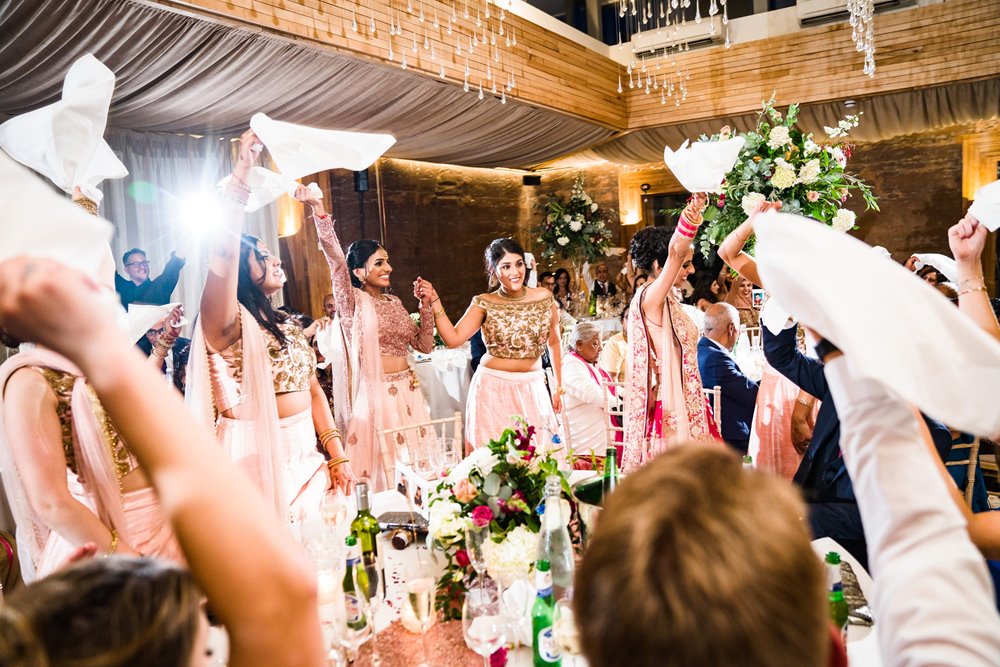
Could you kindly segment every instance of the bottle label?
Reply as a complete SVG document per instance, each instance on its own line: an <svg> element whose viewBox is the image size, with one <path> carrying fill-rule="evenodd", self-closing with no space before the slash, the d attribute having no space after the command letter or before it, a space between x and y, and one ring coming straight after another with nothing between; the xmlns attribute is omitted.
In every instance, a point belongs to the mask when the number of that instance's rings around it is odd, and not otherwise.
<svg viewBox="0 0 1000 667"><path fill-rule="evenodd" d="M561 658L561 651L558 643L555 638L553 626L549 626L540 630L536 638L538 646L538 656L541 661L547 663L558 663Z"/></svg>
<svg viewBox="0 0 1000 667"><path fill-rule="evenodd" d="M553 583L551 571L546 571L536 570L536 581L537 597L547 597L552 595L553 589Z"/></svg>
<svg viewBox="0 0 1000 667"><path fill-rule="evenodd" d="M346 623L353 627L363 627L364 621L363 609L359 596L349 593L345 593L344 597L345 601L345 611Z"/></svg>
<svg viewBox="0 0 1000 667"><path fill-rule="evenodd" d="M346 564L347 568L351 568L359 564L360 560L360 557L353 554L347 558Z"/></svg>

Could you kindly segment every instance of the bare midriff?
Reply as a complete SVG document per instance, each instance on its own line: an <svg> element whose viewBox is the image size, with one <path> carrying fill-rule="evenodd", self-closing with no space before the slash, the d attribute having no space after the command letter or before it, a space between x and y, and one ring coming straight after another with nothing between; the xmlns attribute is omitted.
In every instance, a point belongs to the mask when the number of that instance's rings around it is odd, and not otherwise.
<svg viewBox="0 0 1000 667"><path fill-rule="evenodd" d="M385 355L381 355L383 371L386 374L402 372L409 368L407 357Z"/></svg>
<svg viewBox="0 0 1000 667"><path fill-rule="evenodd" d="M295 415L311 408L312 397L310 391L294 391L275 395L277 407L278 417L283 418ZM231 419L243 419L241 406L237 405L236 407L222 412L221 416Z"/></svg>
<svg viewBox="0 0 1000 667"><path fill-rule="evenodd" d="M541 357L529 359L515 359L495 357L488 353L481 358L480 364L485 367L494 370L513 372L526 372L541 369Z"/></svg>

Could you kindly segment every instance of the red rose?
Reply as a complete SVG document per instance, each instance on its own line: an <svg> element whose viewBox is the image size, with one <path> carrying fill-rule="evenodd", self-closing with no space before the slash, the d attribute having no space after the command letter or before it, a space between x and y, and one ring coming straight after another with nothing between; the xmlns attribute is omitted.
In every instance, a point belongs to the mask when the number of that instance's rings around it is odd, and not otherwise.
<svg viewBox="0 0 1000 667"><path fill-rule="evenodd" d="M490 667L504 667L507 663L507 648L502 647L490 655L489 661Z"/></svg>
<svg viewBox="0 0 1000 667"><path fill-rule="evenodd" d="M461 549L456 552L455 556L455 560L458 565L463 568L469 565L471 561L466 550Z"/></svg>

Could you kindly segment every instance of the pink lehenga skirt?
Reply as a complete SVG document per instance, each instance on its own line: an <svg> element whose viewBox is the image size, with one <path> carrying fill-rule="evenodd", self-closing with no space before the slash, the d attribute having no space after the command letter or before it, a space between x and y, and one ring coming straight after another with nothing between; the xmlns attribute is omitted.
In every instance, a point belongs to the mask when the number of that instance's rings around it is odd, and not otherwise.
<svg viewBox="0 0 1000 667"><path fill-rule="evenodd" d="M304 524L313 520L322 521L321 508L323 497L330 485L325 459L316 446L316 437L310 408L279 420L279 441L272 455L281 463L281 494L288 502L288 513L285 518L294 535L299 535ZM254 432L253 423L219 416L216 427L216 436L233 463L246 474L258 488L264 488L257 448L262 445Z"/></svg>
<svg viewBox="0 0 1000 667"><path fill-rule="evenodd" d="M755 414L751 433L749 451L752 455L756 448L755 465L758 469L767 470L787 479L792 479L803 457L795 449L792 443L791 424L792 414L800 389L768 364L764 368L758 391Z"/></svg>
<svg viewBox="0 0 1000 667"><path fill-rule="evenodd" d="M542 370L523 372L511 372L492 369L480 365L474 375L470 386L467 405L465 434L467 450L485 446L491 440L497 439L507 427L512 426L515 417L523 417L529 425L534 426L538 434L545 432L552 434L559 432L558 425Z"/></svg>

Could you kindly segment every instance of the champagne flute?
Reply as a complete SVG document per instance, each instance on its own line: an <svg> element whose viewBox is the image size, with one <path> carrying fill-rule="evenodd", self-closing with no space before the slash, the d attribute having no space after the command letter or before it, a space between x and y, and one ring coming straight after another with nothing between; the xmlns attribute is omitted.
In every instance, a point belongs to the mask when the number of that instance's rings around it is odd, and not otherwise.
<svg viewBox="0 0 1000 667"><path fill-rule="evenodd" d="M494 589L481 589L467 593L463 607L462 623L464 636L467 646L483 658L484 667L489 667L489 656L501 647L506 642L507 621L502 612L499 593Z"/></svg>
<svg viewBox="0 0 1000 667"><path fill-rule="evenodd" d="M465 533L466 550L471 563L474 569L481 587L487 570L484 552L484 548L486 541L490 539L490 532L489 525L480 527L469 521L466 526Z"/></svg>
<svg viewBox="0 0 1000 667"><path fill-rule="evenodd" d="M428 566L418 561L410 566L404 587L407 598L407 603L420 624L421 630L421 638L425 660L417 667L430 667L430 655L427 643L426 634L432 620L435 591L435 580L428 570Z"/></svg>
<svg viewBox="0 0 1000 667"><path fill-rule="evenodd" d="M440 462L439 467L443 473L450 472L458 463L460 459L455 443L455 439L448 437L441 437L439 440L439 450Z"/></svg>

